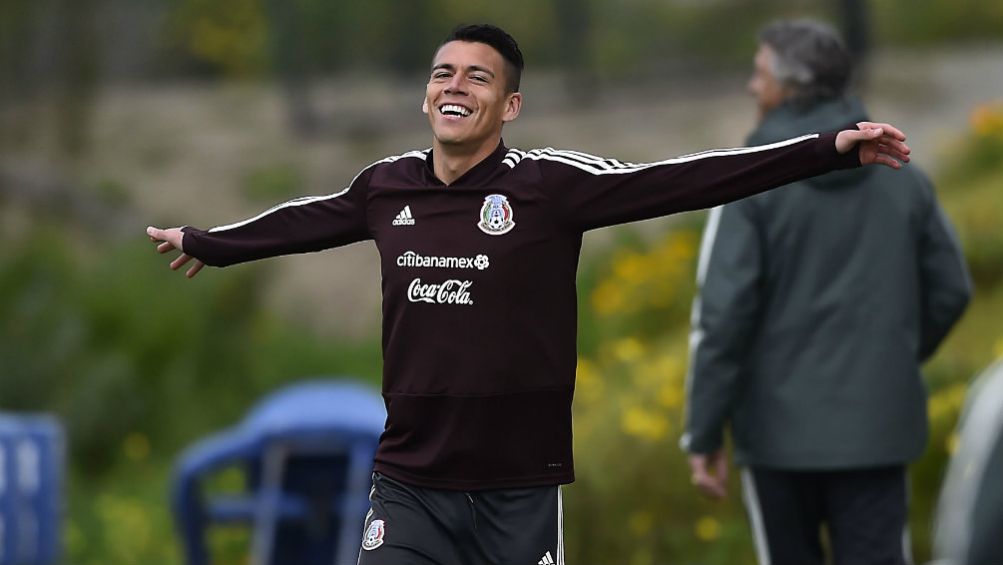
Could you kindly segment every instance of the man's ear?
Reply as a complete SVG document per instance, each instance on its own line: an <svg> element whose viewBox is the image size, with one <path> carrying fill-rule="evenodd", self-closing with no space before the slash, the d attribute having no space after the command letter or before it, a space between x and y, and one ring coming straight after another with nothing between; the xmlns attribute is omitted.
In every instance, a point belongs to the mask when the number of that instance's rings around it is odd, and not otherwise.
<svg viewBox="0 0 1003 565"><path fill-rule="evenodd" d="M423 98L421 109L424 114L428 114L429 113L429 109L428 102L427 98Z"/></svg>
<svg viewBox="0 0 1003 565"><path fill-rule="evenodd" d="M520 92L515 92L508 95L508 98L505 111L503 115L503 122L509 122L515 120L518 116L521 110L522 100L522 96Z"/></svg>

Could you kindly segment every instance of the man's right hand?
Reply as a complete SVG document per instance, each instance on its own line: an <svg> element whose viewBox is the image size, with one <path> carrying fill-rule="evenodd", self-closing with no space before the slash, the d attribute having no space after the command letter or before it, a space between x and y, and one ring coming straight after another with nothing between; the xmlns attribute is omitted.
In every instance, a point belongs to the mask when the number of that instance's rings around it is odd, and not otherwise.
<svg viewBox="0 0 1003 565"><path fill-rule="evenodd" d="M190 278L194 277L204 266L203 262L184 253L183 246L183 233L181 228L162 229L150 226L146 231L151 240L158 243L157 250L161 254L169 252L177 248L182 253L170 263L170 268L175 271L193 259L195 260L194 264L186 271L186 276Z"/></svg>
<svg viewBox="0 0 1003 565"><path fill-rule="evenodd" d="M727 486L728 464L726 453L723 449L708 454L690 454L688 458L691 470L691 480L693 484L701 493L710 498L717 499L723 499L727 494Z"/></svg>

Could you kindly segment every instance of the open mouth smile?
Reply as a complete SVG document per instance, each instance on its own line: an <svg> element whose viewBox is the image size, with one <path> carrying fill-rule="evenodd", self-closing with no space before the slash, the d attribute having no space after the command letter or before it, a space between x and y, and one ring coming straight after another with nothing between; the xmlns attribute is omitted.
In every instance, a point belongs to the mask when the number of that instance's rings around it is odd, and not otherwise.
<svg viewBox="0 0 1003 565"><path fill-rule="evenodd" d="M469 116L472 112L472 110L463 106L452 104L444 104L439 106L438 110L441 115L451 118L463 118Z"/></svg>

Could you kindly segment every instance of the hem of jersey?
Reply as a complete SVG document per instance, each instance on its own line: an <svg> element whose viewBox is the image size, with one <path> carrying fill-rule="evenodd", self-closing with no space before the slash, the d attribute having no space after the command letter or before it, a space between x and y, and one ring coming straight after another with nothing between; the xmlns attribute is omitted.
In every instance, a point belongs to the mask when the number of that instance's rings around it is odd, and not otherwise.
<svg viewBox="0 0 1003 565"><path fill-rule="evenodd" d="M573 483L575 479L574 472L564 473L557 475L540 475L493 479L432 479L409 473L393 467L377 462L374 466L374 471L400 482L413 486L435 489L461 491L503 489L548 486Z"/></svg>

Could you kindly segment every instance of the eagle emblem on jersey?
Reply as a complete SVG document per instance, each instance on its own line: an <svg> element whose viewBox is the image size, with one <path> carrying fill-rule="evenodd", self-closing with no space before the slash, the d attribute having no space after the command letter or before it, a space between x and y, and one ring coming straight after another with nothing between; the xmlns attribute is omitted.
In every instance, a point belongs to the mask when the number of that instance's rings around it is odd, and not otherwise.
<svg viewBox="0 0 1003 565"><path fill-rule="evenodd" d="M515 226L513 210L505 195L493 194L486 197L480 211L480 219L478 226L483 232L489 235L501 235L507 233Z"/></svg>
<svg viewBox="0 0 1003 565"><path fill-rule="evenodd" d="M385 527L384 520L376 519L371 522L365 534L362 544L362 548L365 550L373 550L381 546L384 541Z"/></svg>

